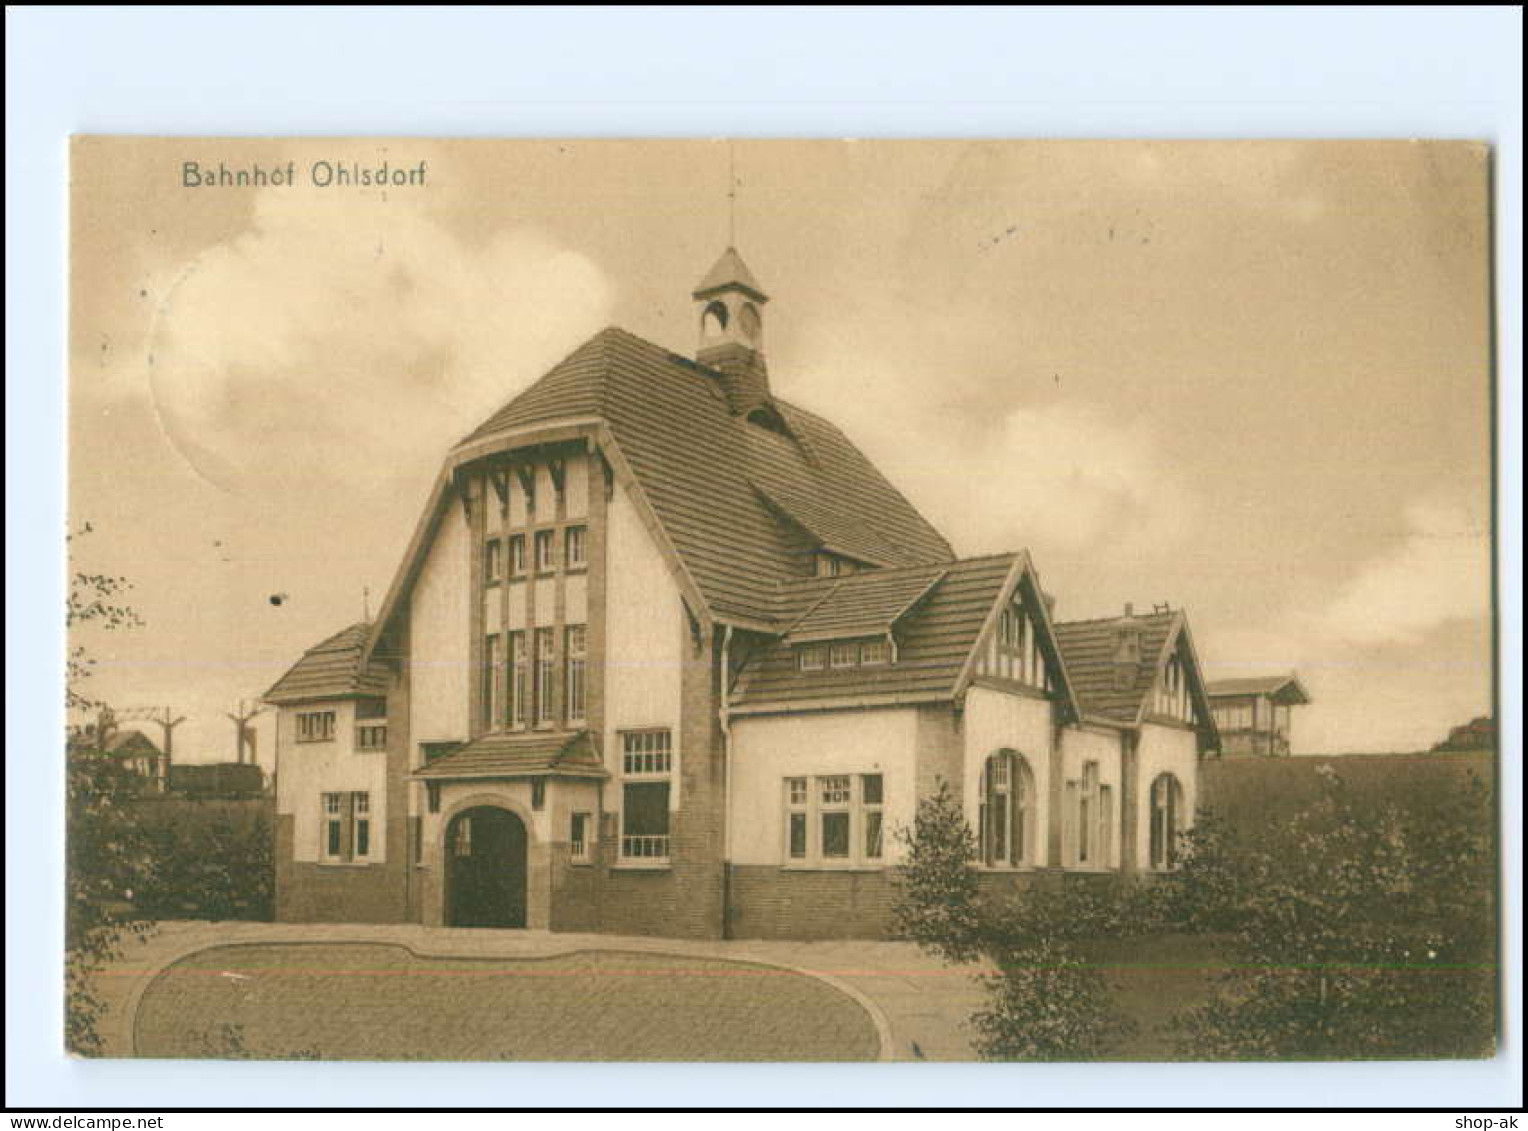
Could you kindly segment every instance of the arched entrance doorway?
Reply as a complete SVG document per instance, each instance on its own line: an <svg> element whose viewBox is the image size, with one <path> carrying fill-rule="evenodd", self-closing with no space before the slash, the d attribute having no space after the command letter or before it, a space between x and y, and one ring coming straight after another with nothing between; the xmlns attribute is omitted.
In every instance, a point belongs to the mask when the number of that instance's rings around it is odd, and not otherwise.
<svg viewBox="0 0 1528 1131"><path fill-rule="evenodd" d="M478 806L459 813L451 821L446 834L446 924L452 926L475 927L524 927L526 923L527 863L527 836L524 824L514 813L492 806Z"/></svg>

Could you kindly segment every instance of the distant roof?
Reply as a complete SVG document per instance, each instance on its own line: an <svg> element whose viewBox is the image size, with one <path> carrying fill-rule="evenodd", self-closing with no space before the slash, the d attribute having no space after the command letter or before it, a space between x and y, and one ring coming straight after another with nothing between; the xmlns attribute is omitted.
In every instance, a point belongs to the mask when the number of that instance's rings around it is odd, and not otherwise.
<svg viewBox="0 0 1528 1131"><path fill-rule="evenodd" d="M127 728L109 732L105 745L108 753L128 755L147 752L160 753L159 747L150 736L135 728Z"/></svg>
<svg viewBox="0 0 1528 1131"><path fill-rule="evenodd" d="M1157 663L1180 613L1167 612L1151 614L1056 623L1055 630L1069 677L1086 713L1122 722L1134 722L1139 716L1142 704L1154 685ZM1128 621L1141 629L1141 662L1138 666L1136 678L1129 687L1121 688L1116 681L1114 658L1120 628Z"/></svg>
<svg viewBox="0 0 1528 1131"><path fill-rule="evenodd" d="M768 297L734 248L728 247L694 290L693 297L699 299L731 286L736 286L760 302L767 301Z"/></svg>
<svg viewBox="0 0 1528 1131"><path fill-rule="evenodd" d="M934 699L953 696L969 656L1020 554L1002 554L948 563L936 570L913 567L873 571L844 578L797 583L785 587L790 600L803 608L803 624L835 625L834 633L849 636L884 631L885 619L893 606L908 603L927 590L916 611L898 622L897 662L889 665L836 670L799 671L790 635L767 645L747 663L729 700L737 708L777 703L804 706L838 699Z"/></svg>
<svg viewBox="0 0 1528 1131"><path fill-rule="evenodd" d="M359 622L327 638L311 648L267 691L264 698L273 703L301 702L307 700L386 695L386 684L383 675L376 669L363 672L360 667L360 656L371 628L370 622Z"/></svg>
<svg viewBox="0 0 1528 1131"><path fill-rule="evenodd" d="M411 776L421 780L443 780L555 776L602 777L606 774L590 732L585 729L570 736L563 734L490 734L476 740L451 753L435 759Z"/></svg>
<svg viewBox="0 0 1528 1131"><path fill-rule="evenodd" d="M608 427L683 564L715 616L788 627L791 610L782 605L780 583L809 575L812 563L803 553L802 529L823 546L848 556L890 567L945 563L954 556L948 543L837 427L816 415L779 400L771 402L791 435L783 436L732 414L716 372L615 327L602 331L490 417L462 442L466 445L506 430L581 418L599 418Z"/></svg>
<svg viewBox="0 0 1528 1131"><path fill-rule="evenodd" d="M1234 678L1211 681L1207 683L1207 692L1212 699L1226 697L1253 695L1267 695L1275 697L1282 704L1305 704L1310 702L1309 695L1294 673L1276 675Z"/></svg>

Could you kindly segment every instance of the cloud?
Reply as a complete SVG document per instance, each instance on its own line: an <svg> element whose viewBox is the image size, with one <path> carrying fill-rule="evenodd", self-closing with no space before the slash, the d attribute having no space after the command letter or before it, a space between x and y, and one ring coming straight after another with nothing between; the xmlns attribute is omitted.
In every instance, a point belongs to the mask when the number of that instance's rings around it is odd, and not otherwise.
<svg viewBox="0 0 1528 1131"><path fill-rule="evenodd" d="M170 441L202 476L225 490L252 495L271 485L300 486L318 480L375 487L395 470L435 463L443 449L608 319L610 289L598 266L530 227L504 228L482 243L468 243L417 208L395 201L275 192L260 197L251 228L155 280L158 316L148 343L150 397Z"/></svg>
<svg viewBox="0 0 1528 1131"><path fill-rule="evenodd" d="M1488 617L1490 610L1490 531L1482 507L1458 499L1435 497L1416 500L1405 510L1406 534L1393 552L1365 563L1317 614L1314 627L1322 636L1352 644L1410 643L1450 621Z"/></svg>

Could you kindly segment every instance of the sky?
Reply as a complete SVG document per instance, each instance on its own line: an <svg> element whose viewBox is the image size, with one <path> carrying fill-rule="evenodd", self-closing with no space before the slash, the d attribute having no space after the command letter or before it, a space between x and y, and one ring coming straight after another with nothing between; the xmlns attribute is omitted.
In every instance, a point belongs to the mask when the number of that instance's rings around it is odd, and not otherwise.
<svg viewBox="0 0 1528 1131"><path fill-rule="evenodd" d="M1486 149L1466 142L926 142L261 140L86 138L75 141L71 168L70 509L75 567L126 576L142 628L78 637L99 661L89 692L120 707L171 707L188 718L175 735L177 759L214 762L232 757L230 710L261 695L306 648L379 607L447 448L597 330L612 323L686 355L698 337L690 290L731 241L770 295L763 332L774 393L836 421L964 555L1028 547L1064 620L1168 603L1185 609L1210 678L1297 670L1314 701L1295 713L1295 748L1304 754L1424 749L1491 705L1489 216ZM378 189L311 185L313 162L426 169L425 184ZM296 169L291 187L184 187L184 163ZM270 765L270 713L257 718L261 762Z"/></svg>

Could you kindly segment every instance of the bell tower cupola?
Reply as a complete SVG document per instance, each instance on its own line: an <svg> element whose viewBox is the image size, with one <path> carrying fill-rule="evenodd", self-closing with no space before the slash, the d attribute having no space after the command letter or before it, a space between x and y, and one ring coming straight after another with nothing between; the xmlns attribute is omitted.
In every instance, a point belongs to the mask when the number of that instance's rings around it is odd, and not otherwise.
<svg viewBox="0 0 1528 1131"><path fill-rule="evenodd" d="M699 320L699 343L696 360L720 374L732 414L746 416L755 410L769 405L770 393L764 356L762 309L769 299L735 249L729 246L693 292Z"/></svg>

